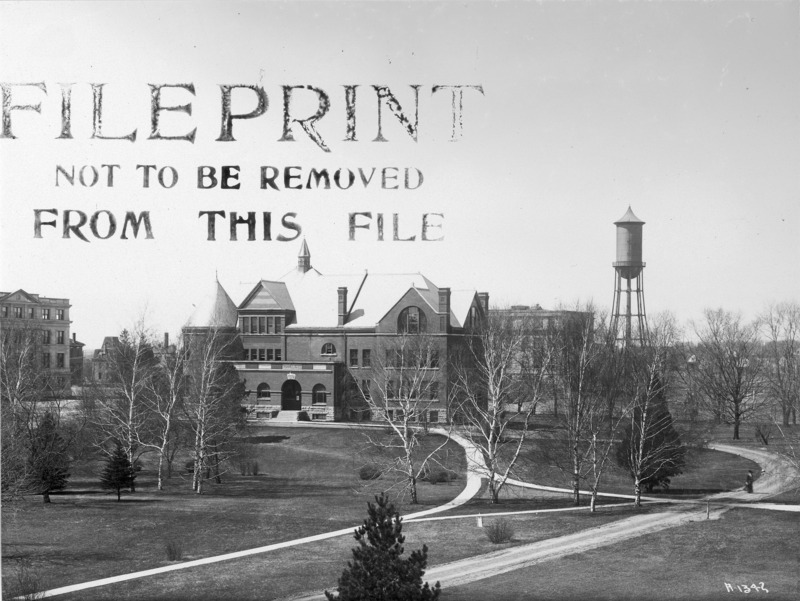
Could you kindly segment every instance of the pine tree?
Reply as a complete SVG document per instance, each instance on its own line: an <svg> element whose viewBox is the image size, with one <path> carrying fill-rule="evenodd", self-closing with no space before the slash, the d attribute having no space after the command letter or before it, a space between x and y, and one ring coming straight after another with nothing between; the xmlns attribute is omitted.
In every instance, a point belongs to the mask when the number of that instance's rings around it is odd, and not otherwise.
<svg viewBox="0 0 800 601"><path fill-rule="evenodd" d="M50 492L64 489L67 485L69 460L67 453L67 443L59 432L55 418L49 412L44 414L32 437L29 458L30 472L30 487L35 492L43 495L43 503L50 503Z"/></svg>
<svg viewBox="0 0 800 601"><path fill-rule="evenodd" d="M402 534L402 524L399 514L384 494L376 497L376 504L368 503L368 516L363 525L356 530L355 538L360 545L353 549L353 560L349 562L338 581L338 596L325 591L328 601L435 601L442 591L438 582L432 587L422 581L427 562L427 546L411 553L408 558L401 558L405 538Z"/></svg>
<svg viewBox="0 0 800 601"><path fill-rule="evenodd" d="M121 489L133 487L136 475L134 470L122 445L118 442L114 453L107 459L107 463L101 476L101 486L105 488L116 490L119 502L121 497Z"/></svg>
<svg viewBox="0 0 800 601"><path fill-rule="evenodd" d="M675 430L672 417L667 407L663 393L660 389L650 403L639 403L634 409L631 421L624 429L621 443L617 450L618 463L629 470L634 481L638 478L640 486L649 492L655 487L668 488L671 477L681 474L684 464L685 448L682 446L679 433Z"/></svg>

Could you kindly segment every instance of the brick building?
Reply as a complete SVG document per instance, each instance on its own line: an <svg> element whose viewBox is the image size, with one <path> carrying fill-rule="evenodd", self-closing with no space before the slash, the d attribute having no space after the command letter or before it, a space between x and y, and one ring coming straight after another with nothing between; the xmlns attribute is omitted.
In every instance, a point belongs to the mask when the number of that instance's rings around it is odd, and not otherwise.
<svg viewBox="0 0 800 601"><path fill-rule="evenodd" d="M388 417L372 416L354 408L352 402L353 388L346 383L350 377L369 389L370 383L363 379L374 362L392 341L405 333L425 334L436 344L438 357L446 358L472 326L484 318L488 310L488 294L438 287L421 274L390 274L324 275L313 268L307 244L303 242L296 268L278 281L260 280L237 307L219 283L198 305L184 332L212 326L237 335L241 343L240 357L233 362L249 393L245 402L252 420L261 421L276 418L283 412L299 412L302 417L325 421ZM446 416L447 380L447 360L442 360L430 367L428 377L437 380L436 397L427 407L426 422L444 421Z"/></svg>

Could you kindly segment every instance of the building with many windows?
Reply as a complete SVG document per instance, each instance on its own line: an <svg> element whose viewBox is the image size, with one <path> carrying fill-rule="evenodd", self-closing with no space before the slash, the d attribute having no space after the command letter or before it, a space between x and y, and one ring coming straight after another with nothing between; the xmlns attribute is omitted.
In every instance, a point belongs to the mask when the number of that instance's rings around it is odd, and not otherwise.
<svg viewBox="0 0 800 601"><path fill-rule="evenodd" d="M29 293L21 289L14 292L0 292L0 329L4 337L9 336L12 344L28 344L37 357L38 362L48 376L48 384L54 392L61 393L69 391L71 375L70 362L71 349L69 299L51 298Z"/></svg>
<svg viewBox="0 0 800 601"><path fill-rule="evenodd" d="M420 274L390 274L324 275L312 267L307 243L303 242L296 268L278 281L260 280L237 306L219 284L199 303L184 332L189 334L192 329L212 327L236 333L241 344L239 358L232 360L248 391L245 403L252 420L263 421L287 415L321 421L392 418L391 397L384 415L372 415L366 411L363 396L377 393L370 378L375 362L383 359L392 341L406 334L423 334L435 343L438 357L446 358L488 311L488 294L439 287ZM424 420L430 422L444 421L446 417L447 379L445 360L436 360L425 368L434 385L426 388L435 398L428 399Z"/></svg>

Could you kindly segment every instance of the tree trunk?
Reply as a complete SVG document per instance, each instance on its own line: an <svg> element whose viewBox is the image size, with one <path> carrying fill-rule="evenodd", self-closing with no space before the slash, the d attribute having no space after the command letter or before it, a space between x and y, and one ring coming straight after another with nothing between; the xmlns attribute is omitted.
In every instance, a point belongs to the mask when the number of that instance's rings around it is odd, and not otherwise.
<svg viewBox="0 0 800 601"><path fill-rule="evenodd" d="M593 492L592 493L590 503L590 512L593 513L596 511L596 506L597 492L596 488L591 491Z"/></svg>
<svg viewBox="0 0 800 601"><path fill-rule="evenodd" d="M164 450L162 447L159 457L157 476L157 490L163 490L163 478L162 474L163 472L164 454Z"/></svg>
<svg viewBox="0 0 800 601"><path fill-rule="evenodd" d="M638 476L635 480L634 490L635 498L634 504L636 508L641 507L641 484Z"/></svg>
<svg viewBox="0 0 800 601"><path fill-rule="evenodd" d="M578 446L576 443L573 449L573 504L578 507L580 503L580 467L578 457Z"/></svg>
<svg viewBox="0 0 800 601"><path fill-rule="evenodd" d="M49 491L45 491L44 493L43 491L43 503L51 503L50 494L49 496Z"/></svg>
<svg viewBox="0 0 800 601"><path fill-rule="evenodd" d="M118 487L117 489L118 499L118 503L121 499L121 488Z"/></svg>

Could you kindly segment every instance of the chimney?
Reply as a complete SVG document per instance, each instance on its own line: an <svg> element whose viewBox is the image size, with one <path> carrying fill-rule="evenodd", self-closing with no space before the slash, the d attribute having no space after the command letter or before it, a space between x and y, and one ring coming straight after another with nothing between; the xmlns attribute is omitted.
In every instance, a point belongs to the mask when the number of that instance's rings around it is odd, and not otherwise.
<svg viewBox="0 0 800 601"><path fill-rule="evenodd" d="M337 291L338 291L338 325L340 326L344 325L347 315L347 287L339 287Z"/></svg>
<svg viewBox="0 0 800 601"><path fill-rule="evenodd" d="M76 333L74 333L73 332L72 337L73 342L77 342L76 337Z"/></svg>
<svg viewBox="0 0 800 601"><path fill-rule="evenodd" d="M170 333L166 332L164 334L164 347L166 350L169 346L169 334Z"/></svg>
<svg viewBox="0 0 800 601"><path fill-rule="evenodd" d="M438 288L438 303L439 325L439 332L447 332L449 327L450 305L450 296L451 292L450 288Z"/></svg>
<svg viewBox="0 0 800 601"><path fill-rule="evenodd" d="M479 292L477 295L480 303L483 309L485 314L488 315L489 309L489 292Z"/></svg>

